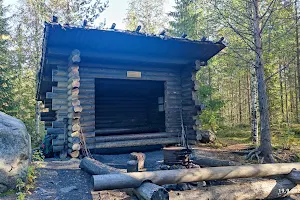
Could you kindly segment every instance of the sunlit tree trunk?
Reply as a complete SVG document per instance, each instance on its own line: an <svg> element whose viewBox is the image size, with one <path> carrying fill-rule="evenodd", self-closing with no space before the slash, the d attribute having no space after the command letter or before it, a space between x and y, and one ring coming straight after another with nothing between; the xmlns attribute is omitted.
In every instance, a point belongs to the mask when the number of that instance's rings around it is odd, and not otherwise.
<svg viewBox="0 0 300 200"><path fill-rule="evenodd" d="M261 131L260 138L260 145L259 149L263 156L265 162L274 162L274 159L272 155L272 151L270 131L270 124L268 104L268 98L266 88L265 76L263 60L262 53L262 47L261 24L261 19L259 15L259 6L260 0L253 0L254 6L254 13L253 17L254 27L254 33L255 51L256 57L255 62L255 66L258 84L258 96L260 119L260 127Z"/></svg>
<svg viewBox="0 0 300 200"><path fill-rule="evenodd" d="M251 130L252 140L255 145L258 146L258 130L257 113L257 81L255 69L252 67L250 70L250 87L251 105Z"/></svg>

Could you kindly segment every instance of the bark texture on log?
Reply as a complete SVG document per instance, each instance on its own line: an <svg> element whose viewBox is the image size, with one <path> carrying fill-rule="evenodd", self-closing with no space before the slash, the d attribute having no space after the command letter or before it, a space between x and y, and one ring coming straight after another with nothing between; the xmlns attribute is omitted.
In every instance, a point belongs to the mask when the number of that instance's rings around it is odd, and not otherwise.
<svg viewBox="0 0 300 200"><path fill-rule="evenodd" d="M134 192L139 198L139 199L152 200L169 200L169 194L164 188L159 186L152 183L146 182L144 182L141 186L135 189Z"/></svg>
<svg viewBox="0 0 300 200"><path fill-rule="evenodd" d="M92 175L110 174L115 174L123 172L119 169L114 168L104 164L96 160L86 157L81 160L80 165L79 167L83 170Z"/></svg>
<svg viewBox="0 0 300 200"><path fill-rule="evenodd" d="M137 172L138 170L138 161L136 160L131 160L127 162L127 172Z"/></svg>
<svg viewBox="0 0 300 200"><path fill-rule="evenodd" d="M136 194L137 196L146 200L168 200L169 198L168 192L164 188L159 186L152 183L144 182L138 187L132 190L130 190L127 192ZM123 172L122 170L111 167L93 159L85 157L81 162L80 164L80 168L92 175L101 174L118 174Z"/></svg>
<svg viewBox="0 0 300 200"><path fill-rule="evenodd" d="M285 175L290 173L294 168L299 169L300 167L300 163L282 163L278 164L262 164L243 166L233 166L219 167L199 168L190 169L172 170L167 170L148 172L136 172L124 174L93 175L93 180L94 190L109 190L113 189L134 188L138 187L145 181L150 181L155 184L161 185L170 184L190 182L195 182L211 180L220 180L238 178L247 178L264 177L276 175Z"/></svg>
<svg viewBox="0 0 300 200"><path fill-rule="evenodd" d="M191 191L191 190L186 191L174 192L169 192L170 199L175 200L220 200L228 199L233 200L239 200L262 199L271 199L278 198L300 193L300 186L295 184L287 179L283 179L281 180L263 180L257 181L238 184L227 185L206 187L196 190Z"/></svg>
<svg viewBox="0 0 300 200"><path fill-rule="evenodd" d="M299 184L300 182L300 171L298 170L293 169L291 172L292 173L289 173L286 177L290 180L296 184Z"/></svg>

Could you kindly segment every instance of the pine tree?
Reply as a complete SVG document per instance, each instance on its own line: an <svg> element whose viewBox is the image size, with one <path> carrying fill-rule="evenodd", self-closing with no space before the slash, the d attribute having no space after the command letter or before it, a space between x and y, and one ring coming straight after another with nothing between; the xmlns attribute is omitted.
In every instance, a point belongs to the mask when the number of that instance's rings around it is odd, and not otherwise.
<svg viewBox="0 0 300 200"><path fill-rule="evenodd" d="M8 22L8 18L5 16L7 12L7 8L3 6L3 0L0 0L0 89L0 110L9 114L10 112L13 108L13 103L12 105L13 99L12 95L13 83L13 70L11 69L10 62L10 56L9 45L10 35L8 29L9 29Z"/></svg>

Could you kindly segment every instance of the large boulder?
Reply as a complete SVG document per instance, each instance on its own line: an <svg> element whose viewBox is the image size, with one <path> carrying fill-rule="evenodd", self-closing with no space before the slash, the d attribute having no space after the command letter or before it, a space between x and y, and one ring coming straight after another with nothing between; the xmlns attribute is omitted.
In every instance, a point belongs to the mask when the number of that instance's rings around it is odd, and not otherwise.
<svg viewBox="0 0 300 200"><path fill-rule="evenodd" d="M23 122L0 111L0 193L4 192L10 189L16 189L17 179L19 178L25 181L28 167L30 163L31 153L31 144L30 137Z"/></svg>

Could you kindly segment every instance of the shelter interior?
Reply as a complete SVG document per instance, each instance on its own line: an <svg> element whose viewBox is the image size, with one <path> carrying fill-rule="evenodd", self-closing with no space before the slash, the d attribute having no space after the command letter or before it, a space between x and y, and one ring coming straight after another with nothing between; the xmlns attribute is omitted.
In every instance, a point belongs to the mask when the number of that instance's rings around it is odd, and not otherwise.
<svg viewBox="0 0 300 200"><path fill-rule="evenodd" d="M118 79L95 79L95 119L96 135L105 135L131 133L144 133L165 132L165 123L164 100L164 82L160 81L134 80Z"/></svg>

